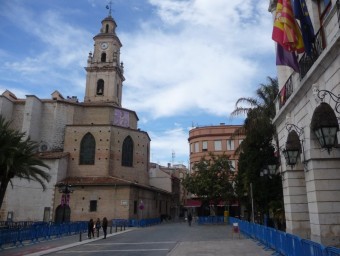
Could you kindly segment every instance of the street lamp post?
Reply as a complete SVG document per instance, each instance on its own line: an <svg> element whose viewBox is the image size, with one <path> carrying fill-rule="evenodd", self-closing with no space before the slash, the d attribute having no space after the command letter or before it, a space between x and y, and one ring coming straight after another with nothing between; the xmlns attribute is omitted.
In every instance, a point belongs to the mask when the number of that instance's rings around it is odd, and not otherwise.
<svg viewBox="0 0 340 256"><path fill-rule="evenodd" d="M255 222L254 217L254 205L253 196L253 192L252 183L250 183L250 190L251 200L252 214L252 222L254 223Z"/></svg>

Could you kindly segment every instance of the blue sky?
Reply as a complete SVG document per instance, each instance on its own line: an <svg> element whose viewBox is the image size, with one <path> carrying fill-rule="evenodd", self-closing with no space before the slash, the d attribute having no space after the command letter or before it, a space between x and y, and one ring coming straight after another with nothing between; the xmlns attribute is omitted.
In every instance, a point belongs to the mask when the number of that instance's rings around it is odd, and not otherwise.
<svg viewBox="0 0 340 256"><path fill-rule="evenodd" d="M193 126L216 125L220 123L239 124L244 121L240 118L230 118L230 113L234 110L236 100L241 97L253 97L260 83L265 83L267 76L276 76L274 43L271 39L272 25L272 17L268 10L269 1L246 0L112 0L112 14L118 26L116 32L122 43L121 59L124 63L126 80L123 87L123 107L136 111L139 117L139 128L148 132L151 138L151 161L164 165L172 161L172 152L176 154L173 162L188 165L189 155L188 135ZM93 36L99 32L101 20L109 14L105 7L109 1L105 0L56 0L52 1L40 0L0 0L0 93L7 89L13 92L20 98L34 94L41 98L50 98L53 91L57 90L64 96L77 96L82 102L84 98L86 74L85 69L88 53L93 50Z"/></svg>

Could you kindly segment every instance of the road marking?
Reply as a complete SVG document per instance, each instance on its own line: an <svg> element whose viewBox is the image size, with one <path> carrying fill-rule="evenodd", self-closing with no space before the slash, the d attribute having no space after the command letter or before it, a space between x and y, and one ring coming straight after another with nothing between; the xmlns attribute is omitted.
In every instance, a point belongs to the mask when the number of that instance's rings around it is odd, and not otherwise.
<svg viewBox="0 0 340 256"><path fill-rule="evenodd" d="M165 249L134 249L110 250L102 250L84 251L60 251L56 253L61 254L68 254L72 253L74 254L76 253L83 254L91 252L89 253L94 253L111 252L130 252L141 251L145 252L152 251L168 251L171 249L167 248L163 248Z"/></svg>
<svg viewBox="0 0 340 256"><path fill-rule="evenodd" d="M92 243L86 244L84 245L89 246L106 245L142 245L146 244L144 245L151 244L173 244L178 242L176 241L166 241L162 242L146 242L130 243L122 243L124 242L120 243Z"/></svg>

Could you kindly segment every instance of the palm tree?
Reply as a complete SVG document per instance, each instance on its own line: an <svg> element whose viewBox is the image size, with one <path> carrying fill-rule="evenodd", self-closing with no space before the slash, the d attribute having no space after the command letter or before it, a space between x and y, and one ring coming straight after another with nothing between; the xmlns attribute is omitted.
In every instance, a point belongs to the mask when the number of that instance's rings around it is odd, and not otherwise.
<svg viewBox="0 0 340 256"><path fill-rule="evenodd" d="M232 116L247 115L250 110L255 108L259 110L259 112L266 116L267 116L271 119L275 117L275 108L274 101L277 96L279 91L278 86L278 82L277 78L267 77L269 83L265 84L260 84L260 88L256 89L256 98L248 97L247 98L243 97L238 99L235 104L236 108L231 114Z"/></svg>
<svg viewBox="0 0 340 256"><path fill-rule="evenodd" d="M41 184L42 188L46 188L44 181L50 181L50 174L39 168L43 167L49 169L49 166L39 159L36 153L37 151L37 143L25 137L25 133L19 132L10 128L10 122L7 122L0 114L0 208L1 208L8 185L13 178L17 178L36 181Z"/></svg>
<svg viewBox="0 0 340 256"><path fill-rule="evenodd" d="M274 148L272 142L274 138L277 147L277 137L275 127L271 122L275 116L275 100L279 92L277 79L268 77L268 83L260 85L256 92L256 97L241 98L236 101L236 108L231 115L247 115L242 128L246 137L236 151L239 155L238 172L236 179L236 188L239 198L245 200L244 202L247 203L247 198L244 198L244 192L249 192L250 182L253 185L255 202L261 211L268 212L269 208L269 203L278 202L282 201L281 177L272 176L271 180L260 178L260 171L267 165L274 163L279 160L274 156Z"/></svg>
<svg viewBox="0 0 340 256"><path fill-rule="evenodd" d="M274 103L279 91L277 78L267 77L269 83L265 84L260 84L260 87L256 91L256 97L242 97L237 100L235 104L235 111L231 112L231 116L236 116L245 115L247 116L242 127L238 129L234 132L234 136L238 135L239 133L244 134L253 129L258 129L265 130L271 134L275 140L278 147L278 142L275 134L276 134L275 128L271 123L276 114L275 103ZM236 149L235 154L240 154L242 149L242 145Z"/></svg>

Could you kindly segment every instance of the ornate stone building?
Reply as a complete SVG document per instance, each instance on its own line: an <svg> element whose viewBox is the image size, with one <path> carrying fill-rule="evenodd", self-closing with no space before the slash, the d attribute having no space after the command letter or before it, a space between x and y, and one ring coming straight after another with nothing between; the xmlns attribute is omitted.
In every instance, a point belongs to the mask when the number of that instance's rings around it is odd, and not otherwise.
<svg viewBox="0 0 340 256"><path fill-rule="evenodd" d="M13 187L9 186L1 212L1 219L48 221L86 220L99 217L131 219L150 218L158 217L162 214L169 214L170 210L171 193L150 186L149 179L150 138L147 133L138 129L138 116L134 111L122 107L122 92L124 77L123 63L120 62L120 49L122 45L116 34L116 22L110 15L103 20L99 33L94 38L94 50L88 57L86 71L86 85L84 102L79 102L76 97L70 97L64 98L58 91L52 92L52 99L40 99L33 95L27 95L25 99L19 99L9 91L5 91L0 97L0 114L12 122L12 127L24 132L34 140L40 143L39 150L40 157L49 165L52 178L44 192L38 184L17 179L13 180Z"/></svg>
<svg viewBox="0 0 340 256"><path fill-rule="evenodd" d="M274 120L278 134L281 156L285 213L287 232L327 245L340 246L340 167L339 130L338 120L340 116L340 26L340 0L305 0L315 34L315 40L313 44L311 56L300 54L298 59L300 72L294 72L290 67L278 66L278 76L280 91L276 103L276 116ZM270 1L270 11L275 15L276 1Z"/></svg>

